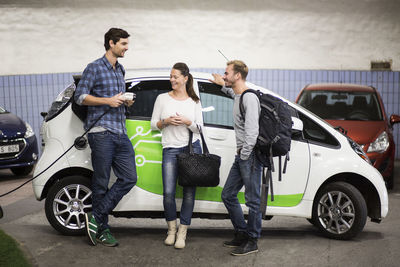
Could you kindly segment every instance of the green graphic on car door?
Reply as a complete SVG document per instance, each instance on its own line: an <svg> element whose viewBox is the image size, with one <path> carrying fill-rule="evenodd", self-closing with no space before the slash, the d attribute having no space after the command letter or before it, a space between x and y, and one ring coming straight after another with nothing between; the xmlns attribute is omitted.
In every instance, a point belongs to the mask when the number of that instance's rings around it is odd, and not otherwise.
<svg viewBox="0 0 400 267"><path fill-rule="evenodd" d="M150 121L132 120L127 120L126 123L128 137L129 137L135 151L135 156L138 179L137 186L144 190L155 194L162 195L163 193L161 163L162 165L162 154L161 135L159 131L152 131L150 125ZM221 202L221 195L222 189L221 185L216 187L198 187L196 191L196 200L203 200ZM286 206L288 207L297 205L301 200L303 194L294 194L292 195L274 195L275 200L272 202L268 200L269 206ZM176 195L177 198L182 198L182 187L177 186ZM239 192L238 196L240 203L244 203L244 192Z"/></svg>

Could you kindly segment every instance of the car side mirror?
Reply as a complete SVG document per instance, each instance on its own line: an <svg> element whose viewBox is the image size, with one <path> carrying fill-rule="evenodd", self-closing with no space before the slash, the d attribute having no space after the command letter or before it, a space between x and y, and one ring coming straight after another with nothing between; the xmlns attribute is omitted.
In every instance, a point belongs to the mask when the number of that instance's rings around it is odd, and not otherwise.
<svg viewBox="0 0 400 267"><path fill-rule="evenodd" d="M393 115L390 116L390 124L392 125L396 123L399 123L400 121L400 116L398 115L393 114Z"/></svg>
<svg viewBox="0 0 400 267"><path fill-rule="evenodd" d="M47 116L48 112L41 112L40 114L43 118L43 119Z"/></svg>
<svg viewBox="0 0 400 267"><path fill-rule="evenodd" d="M303 131L303 123L301 119L300 121L300 119L296 117L292 117L292 131L299 131L299 132Z"/></svg>

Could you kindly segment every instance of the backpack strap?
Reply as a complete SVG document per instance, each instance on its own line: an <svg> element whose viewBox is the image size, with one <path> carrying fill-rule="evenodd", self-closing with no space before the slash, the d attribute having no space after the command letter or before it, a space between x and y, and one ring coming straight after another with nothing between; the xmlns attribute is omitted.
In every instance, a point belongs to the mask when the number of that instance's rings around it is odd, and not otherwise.
<svg viewBox="0 0 400 267"><path fill-rule="evenodd" d="M248 89L246 90L241 94L239 103L239 107L240 113L243 119L244 120L245 120L244 111L243 101L243 97L246 93L250 92L255 94L259 97L261 93L258 89L257 91L253 89Z"/></svg>
<svg viewBox="0 0 400 267"><path fill-rule="evenodd" d="M268 170L267 173L267 179L269 180L269 184L271 195L271 201L274 201L274 192L273 185L272 174L270 170Z"/></svg>
<svg viewBox="0 0 400 267"><path fill-rule="evenodd" d="M269 157L269 163L270 163L269 165L272 172L276 172L275 171L273 160L273 156L272 145L270 145L269 149L270 149L268 157Z"/></svg>
<svg viewBox="0 0 400 267"><path fill-rule="evenodd" d="M285 160L283 169L283 173L286 173L287 163L290 159L289 154L289 152L288 152L285 157Z"/></svg>
<svg viewBox="0 0 400 267"><path fill-rule="evenodd" d="M267 218L266 217L266 210L268 199L268 192L270 188L271 196L271 201L274 201L274 199L273 184L271 170L268 168L263 167L262 174L261 196L260 203L260 210L262 214L263 219Z"/></svg>
<svg viewBox="0 0 400 267"><path fill-rule="evenodd" d="M266 209L268 198L268 184L265 171L265 169L263 166L262 172L262 176L261 193L260 206L260 210L262 214L263 219L265 219Z"/></svg>
<svg viewBox="0 0 400 267"><path fill-rule="evenodd" d="M279 170L278 177L278 181L282 181L282 159L280 155L279 158L279 168L278 172Z"/></svg>

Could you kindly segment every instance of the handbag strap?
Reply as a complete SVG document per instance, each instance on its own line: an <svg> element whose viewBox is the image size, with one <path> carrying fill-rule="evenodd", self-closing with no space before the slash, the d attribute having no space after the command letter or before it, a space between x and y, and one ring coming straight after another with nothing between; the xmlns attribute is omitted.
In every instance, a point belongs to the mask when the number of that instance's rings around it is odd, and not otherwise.
<svg viewBox="0 0 400 267"><path fill-rule="evenodd" d="M192 131L189 129L188 128L189 132L189 140L188 145L189 149L189 153L191 154L195 153L193 151L193 147L192 143L193 135Z"/></svg>
<svg viewBox="0 0 400 267"><path fill-rule="evenodd" d="M202 130L201 126L197 125L197 127L199 131L201 137L202 143L203 154L208 155L209 153L209 151L206 143L205 140ZM189 129L188 128L189 132L189 140L188 145L189 149L189 153L191 154L195 153L193 151L192 138L193 140L193 132Z"/></svg>

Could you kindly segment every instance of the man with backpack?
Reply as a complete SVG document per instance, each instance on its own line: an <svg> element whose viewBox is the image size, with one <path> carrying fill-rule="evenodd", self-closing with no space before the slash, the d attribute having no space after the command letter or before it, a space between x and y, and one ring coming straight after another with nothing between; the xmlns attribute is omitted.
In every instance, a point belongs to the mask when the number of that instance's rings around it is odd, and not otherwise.
<svg viewBox="0 0 400 267"><path fill-rule="evenodd" d="M241 94L248 89L245 82L248 72L248 68L244 62L238 60L228 61L224 76L213 74L214 80L211 81L222 86L222 91L230 96L234 99L233 116L237 147L237 153L221 195L221 197L229 213L235 231L233 240L224 242L223 246L234 248L231 254L237 256L246 255L251 253L258 252L257 241L261 234L262 220L262 213L260 209L262 165L256 156L254 148L256 144L259 131L260 102L257 94L247 94L243 95L243 117L240 111L240 102ZM243 186L245 187L245 203L249 210L247 224L237 196L238 193Z"/></svg>

